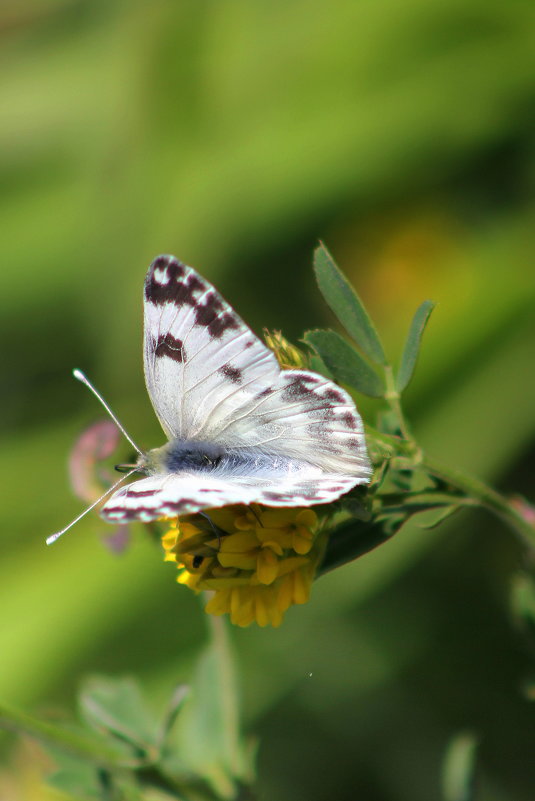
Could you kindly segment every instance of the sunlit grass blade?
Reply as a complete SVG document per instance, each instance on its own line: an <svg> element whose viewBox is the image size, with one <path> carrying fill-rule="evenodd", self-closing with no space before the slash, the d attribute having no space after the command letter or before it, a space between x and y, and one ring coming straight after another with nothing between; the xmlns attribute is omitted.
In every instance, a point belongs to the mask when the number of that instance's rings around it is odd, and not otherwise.
<svg viewBox="0 0 535 801"><path fill-rule="evenodd" d="M386 359L382 345L375 327L357 294L338 267L326 247L321 242L314 252L314 268L317 282L320 290L325 300L353 340L357 343L367 357L375 363L386 364Z"/></svg>
<svg viewBox="0 0 535 801"><path fill-rule="evenodd" d="M406 388L412 378L419 352L421 340L427 322L435 304L431 300L426 300L419 306L414 315L408 334L403 353L399 370L396 379L396 389L400 393Z"/></svg>
<svg viewBox="0 0 535 801"><path fill-rule="evenodd" d="M334 379L370 397L384 397L385 388L382 380L369 364L340 335L332 331L317 330L307 332L303 340L312 347L319 355Z"/></svg>

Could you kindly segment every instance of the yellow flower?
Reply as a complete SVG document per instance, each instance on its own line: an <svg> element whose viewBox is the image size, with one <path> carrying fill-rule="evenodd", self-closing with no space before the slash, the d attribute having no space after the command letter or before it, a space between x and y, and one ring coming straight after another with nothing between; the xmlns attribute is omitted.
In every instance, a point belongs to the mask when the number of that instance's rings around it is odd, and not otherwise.
<svg viewBox="0 0 535 801"><path fill-rule="evenodd" d="M307 368L307 359L304 353L294 346L284 337L280 331L276 331L270 332L264 328L264 338L267 345L275 354L281 368L286 369Z"/></svg>
<svg viewBox="0 0 535 801"><path fill-rule="evenodd" d="M232 623L246 627L255 621L259 626L280 625L285 611L292 605L305 603L308 599L315 572L324 550L324 538L319 532L319 521L315 512L307 508L264 508L257 505L249 506L237 505L208 511L206 515L197 514L185 516L173 522L162 540L166 561L175 561L180 571L177 580L196 592L211 591L211 596L206 607L207 613L219 615L228 613Z"/></svg>

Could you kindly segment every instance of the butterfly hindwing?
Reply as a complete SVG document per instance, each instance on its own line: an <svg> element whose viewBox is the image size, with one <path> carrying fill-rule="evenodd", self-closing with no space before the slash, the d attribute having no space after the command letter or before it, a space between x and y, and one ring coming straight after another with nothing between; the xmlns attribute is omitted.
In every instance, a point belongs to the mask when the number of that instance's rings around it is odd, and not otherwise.
<svg viewBox="0 0 535 801"><path fill-rule="evenodd" d="M311 464L328 473L343 473L353 476L355 484L367 481L370 474L370 467L366 451L361 420L349 395L342 389L320 375L305 370L281 370L274 385L265 388L243 405L218 433L219 441L229 446L256 447L292 458L296 463Z"/></svg>

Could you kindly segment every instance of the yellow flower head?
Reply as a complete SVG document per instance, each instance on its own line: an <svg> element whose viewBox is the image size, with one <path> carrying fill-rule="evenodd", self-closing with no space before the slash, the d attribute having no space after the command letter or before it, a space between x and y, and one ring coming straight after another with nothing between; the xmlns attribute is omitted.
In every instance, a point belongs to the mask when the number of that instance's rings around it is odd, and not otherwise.
<svg viewBox="0 0 535 801"><path fill-rule="evenodd" d="M318 535L319 523L316 513L309 508L264 508L257 505L248 506L237 505L210 510L205 514L187 515L173 522L162 539L167 561L175 561L180 571L177 580L196 592L211 591L212 595L206 607L208 613L218 615L228 613L232 623L246 627L255 621L259 626L280 625L284 613L291 605L305 603L309 598L312 581L324 549L324 538Z"/></svg>
<svg viewBox="0 0 535 801"><path fill-rule="evenodd" d="M280 331L275 331L271 332L264 328L264 338L267 345L275 354L281 368L286 369L306 368L308 366L305 354L287 340Z"/></svg>

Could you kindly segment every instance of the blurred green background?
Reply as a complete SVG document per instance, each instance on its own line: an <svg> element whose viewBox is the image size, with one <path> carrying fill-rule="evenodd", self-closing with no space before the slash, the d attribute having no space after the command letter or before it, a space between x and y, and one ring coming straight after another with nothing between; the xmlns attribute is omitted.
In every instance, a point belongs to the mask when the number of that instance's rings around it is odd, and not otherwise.
<svg viewBox="0 0 535 801"><path fill-rule="evenodd" d="M305 328L333 323L312 281L311 252L321 236L362 295L395 359L415 307L427 296L437 302L406 404L417 435L431 454L508 489L533 495L533 436L535 428L534 246L533 5L519 0L452 0L446 4L417 0L285 0L152 0L3 0L0 10L0 171L2 542L0 569L0 698L35 711L72 707L78 682L87 672L138 673L157 706L177 679L186 680L206 632L204 614L139 528L127 555L113 557L102 545L99 518L91 516L49 550L43 540L80 511L66 478L66 458L76 435L101 414L94 400L69 374L75 365L89 373L138 443L151 448L164 442L144 389L141 362L141 286L148 263L159 253L172 252L211 279L254 329L277 327L296 340ZM317 582L309 605L291 609L281 630L234 631L243 673L245 721L260 740L258 763L263 798L281 801L333 799L340 801L430 801L440 798L440 764L450 737L467 728L479 735L479 796L484 801L532 801L535 791L535 712L521 692L534 667L525 643L509 616L509 580L524 558L508 531L484 514L473 513L433 531L408 526L391 543ZM43 797L13 776L21 772L6 755L3 778L9 801ZM363 414L372 423L378 406L362 401Z"/></svg>

